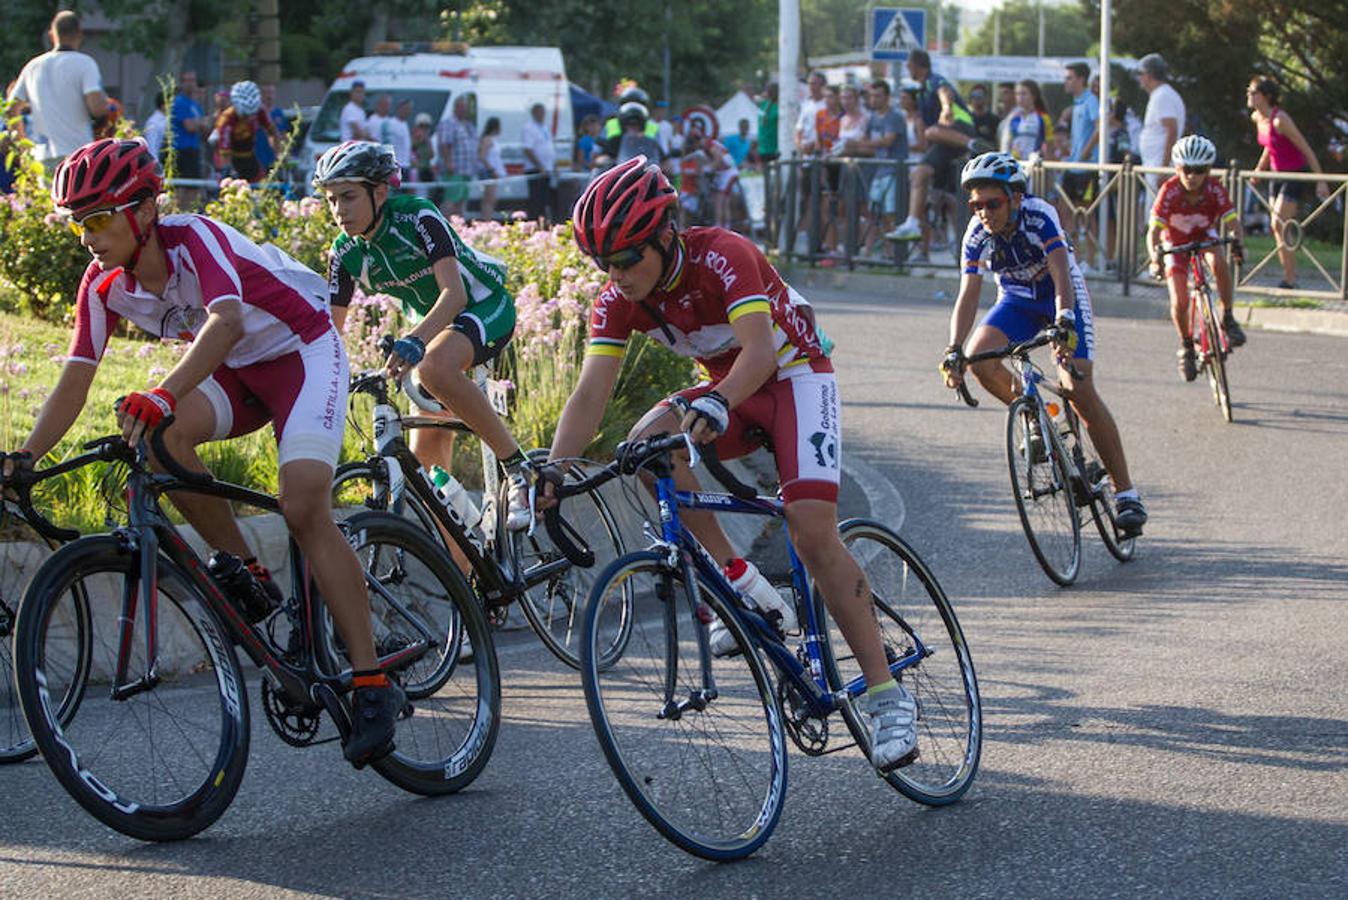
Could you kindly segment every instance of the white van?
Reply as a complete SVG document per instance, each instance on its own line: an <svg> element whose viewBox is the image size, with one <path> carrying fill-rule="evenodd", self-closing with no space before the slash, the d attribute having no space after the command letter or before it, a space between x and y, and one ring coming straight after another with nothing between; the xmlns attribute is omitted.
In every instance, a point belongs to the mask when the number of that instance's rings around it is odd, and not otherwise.
<svg viewBox="0 0 1348 900"><path fill-rule="evenodd" d="M541 102L547 109L545 122L553 132L559 164L571 159L574 139L570 90L560 49L553 47L471 47L461 44L387 44L376 46L376 55L354 59L346 64L332 84L307 135L299 158L306 186L317 158L340 140L339 122L342 109L348 102L352 82L364 81L366 111L372 111L376 97L387 92L395 104L404 99L412 100L412 118L427 112L435 123L450 115L454 98L465 96L479 133L489 118L498 117L502 126L498 142L508 174L522 174L526 163L519 138L532 106ZM522 199L528 195L523 179L504 183L497 192L499 200Z"/></svg>

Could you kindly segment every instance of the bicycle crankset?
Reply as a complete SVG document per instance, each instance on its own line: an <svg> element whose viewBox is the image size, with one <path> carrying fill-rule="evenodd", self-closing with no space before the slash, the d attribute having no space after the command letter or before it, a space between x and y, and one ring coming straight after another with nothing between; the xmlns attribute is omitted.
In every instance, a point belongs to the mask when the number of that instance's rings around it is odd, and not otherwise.
<svg viewBox="0 0 1348 900"><path fill-rule="evenodd" d="M810 714L808 701L800 694L799 689L785 680L780 680L777 686L777 695L787 733L802 752L810 756L818 756L824 754L829 740L829 728L827 719Z"/></svg>
<svg viewBox="0 0 1348 900"><path fill-rule="evenodd" d="M261 683L261 699L267 720L278 736L287 744L297 747L304 747L315 743L321 722L321 713L316 709L311 711L298 706L287 699L275 690L265 678Z"/></svg>

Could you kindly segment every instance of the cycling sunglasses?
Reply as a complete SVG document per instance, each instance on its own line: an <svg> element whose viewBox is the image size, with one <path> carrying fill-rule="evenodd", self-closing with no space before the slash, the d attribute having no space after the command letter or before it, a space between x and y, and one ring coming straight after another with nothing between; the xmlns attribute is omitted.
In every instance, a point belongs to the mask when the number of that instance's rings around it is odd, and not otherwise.
<svg viewBox="0 0 1348 900"><path fill-rule="evenodd" d="M640 263L644 256L645 244L626 248L614 252L606 256L596 256L592 257L596 265L601 271L608 272L611 268L628 269Z"/></svg>
<svg viewBox="0 0 1348 900"><path fill-rule="evenodd" d="M1210 170L1210 166L1181 166L1183 173L1190 175L1204 175L1208 174Z"/></svg>
<svg viewBox="0 0 1348 900"><path fill-rule="evenodd" d="M1003 198L995 198L985 201L981 201L969 200L968 205L969 209L975 213L986 210L990 212L995 212L1008 203L1007 199Z"/></svg>
<svg viewBox="0 0 1348 900"><path fill-rule="evenodd" d="M101 232L110 226L117 214L138 205L140 201L135 201L91 213L79 219L68 218L67 223L73 233L81 236L84 232L95 233Z"/></svg>

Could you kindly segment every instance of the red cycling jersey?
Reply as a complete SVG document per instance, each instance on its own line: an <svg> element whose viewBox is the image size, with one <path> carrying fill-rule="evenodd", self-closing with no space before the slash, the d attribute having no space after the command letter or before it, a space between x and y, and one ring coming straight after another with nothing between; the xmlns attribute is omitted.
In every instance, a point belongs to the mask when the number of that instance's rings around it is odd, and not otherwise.
<svg viewBox="0 0 1348 900"><path fill-rule="evenodd" d="M1162 227L1164 240L1172 246L1215 237L1218 224L1235 219L1236 213L1227 193L1220 183L1211 177L1206 179L1195 200L1190 199L1179 178L1176 174L1161 185L1153 205L1151 220L1152 224Z"/></svg>
<svg viewBox="0 0 1348 900"><path fill-rule="evenodd" d="M623 356L630 333L640 331L681 355L696 358L708 379L718 381L727 375L740 350L731 325L741 316L757 312L770 313L778 366L778 380L813 372L832 372L822 333L816 328L812 306L790 287L756 247L744 237L725 229L696 227L683 231L671 278L640 304L626 300L612 281L606 285L595 302L591 314L588 354Z"/></svg>

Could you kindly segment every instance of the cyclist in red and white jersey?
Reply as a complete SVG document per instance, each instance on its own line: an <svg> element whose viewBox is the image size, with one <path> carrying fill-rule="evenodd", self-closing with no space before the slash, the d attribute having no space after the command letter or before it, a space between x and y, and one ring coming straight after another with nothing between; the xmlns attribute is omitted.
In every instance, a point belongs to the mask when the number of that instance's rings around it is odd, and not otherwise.
<svg viewBox="0 0 1348 900"><path fill-rule="evenodd" d="M1175 143L1171 156L1177 173L1161 185L1153 205L1147 239L1153 272L1159 277L1163 270L1170 296L1172 317L1182 343L1178 353L1178 368L1185 381L1193 381L1197 376L1197 358L1189 322L1188 254L1172 254L1162 260L1162 243L1173 246L1217 237L1220 226L1229 226L1238 242L1232 245L1233 255L1243 261L1242 226L1234 207L1222 185L1208 174L1217 156L1215 145L1202 135L1190 135ZM1232 347L1244 345L1247 338L1232 314L1233 279L1219 246L1202 251L1217 283L1223 314L1222 326Z"/></svg>
<svg viewBox="0 0 1348 900"><path fill-rule="evenodd" d="M780 476L787 523L796 548L858 660L870 686L861 705L870 718L874 766L885 771L913 761L916 751L915 703L892 677L871 608L870 591L861 569L842 544L837 531L837 503L841 454L840 401L826 340L816 326L812 308L744 237L720 228L676 229L674 214L676 194L658 166L639 156L604 173L589 185L573 210L573 232L579 246L611 278L592 308L589 347L576 388L563 410L551 450L551 460L579 455L593 438L615 386L629 336L637 330L699 364L702 382L678 394L690 405L682 416L664 400L633 426L630 438L682 429L699 442L714 442L721 458L738 457L756 448L750 428L770 435ZM718 563L729 564L738 555L710 512L686 510L680 516ZM699 489L685 459L675 459L675 480L681 490ZM557 476L544 470L547 482Z"/></svg>
<svg viewBox="0 0 1348 900"><path fill-rule="evenodd" d="M195 213L160 217L156 203L163 179L145 141L106 139L86 145L68 157L54 175L52 197L93 257L78 289L74 336L62 373L19 452L5 455L4 473L30 466L54 448L80 414L111 334L124 317L154 335L190 341L190 348L155 387L121 397L115 409L124 438L133 443L172 414L163 439L174 458L193 471L206 471L197 454L198 445L251 432L271 422L278 442L279 502L287 525L303 552L348 650L355 682L353 733L343 753L359 766L391 751L396 717L406 705L402 690L379 669L371 632L368 597L359 562L333 520L330 507L331 483L344 432L348 367L346 354L328 311L326 281L274 247L256 245L229 226ZM248 565L243 581L233 572L226 593L236 597L265 590L273 601L280 597L266 570L256 563L225 499L175 491L169 497L208 544Z"/></svg>

